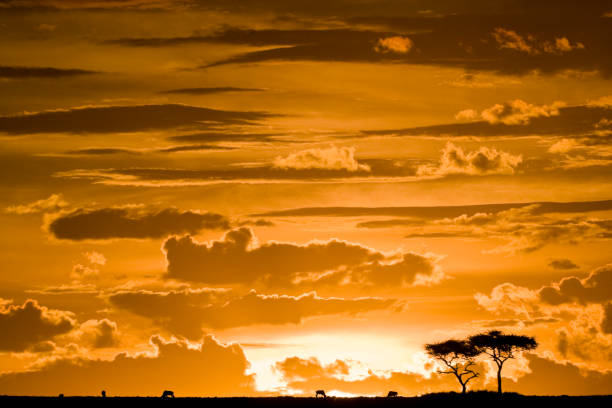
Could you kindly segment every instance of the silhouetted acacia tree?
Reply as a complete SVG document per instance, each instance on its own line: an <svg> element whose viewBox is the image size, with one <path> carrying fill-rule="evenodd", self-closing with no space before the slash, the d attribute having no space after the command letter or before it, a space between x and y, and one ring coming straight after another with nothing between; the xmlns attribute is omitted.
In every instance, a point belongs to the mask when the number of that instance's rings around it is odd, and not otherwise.
<svg viewBox="0 0 612 408"><path fill-rule="evenodd" d="M534 350L538 345L535 338L527 336L509 334L505 334L500 331L495 330L469 337L469 342L479 351L491 357L498 367L497 375L498 389L498 393L502 393L502 389L501 372L504 364L507 360L515 357L514 353L518 351Z"/></svg>
<svg viewBox="0 0 612 408"><path fill-rule="evenodd" d="M468 382L479 375L477 372L473 371L472 367L476 363L472 360L481 352L468 341L464 340L459 340L451 339L446 341L438 343L426 344L425 349L430 356L442 362L448 369L437 371L442 374L454 374L462 387L462 393L465 393Z"/></svg>

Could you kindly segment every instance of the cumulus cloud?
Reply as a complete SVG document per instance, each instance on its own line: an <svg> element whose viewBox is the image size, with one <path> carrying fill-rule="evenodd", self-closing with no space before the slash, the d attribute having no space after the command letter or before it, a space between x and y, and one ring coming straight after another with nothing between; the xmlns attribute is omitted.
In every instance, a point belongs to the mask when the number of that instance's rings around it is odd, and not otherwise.
<svg viewBox="0 0 612 408"><path fill-rule="evenodd" d="M74 335L78 340L80 344L86 344L95 349L104 348L115 347L119 345L119 331L116 323L108 319L102 319L100 320L93 319L83 322L75 332Z"/></svg>
<svg viewBox="0 0 612 408"><path fill-rule="evenodd" d="M69 205L67 201L63 198L62 194L52 194L47 198L38 200L30 203L6 207L5 212L9 214L15 214L19 215L34 214L60 211Z"/></svg>
<svg viewBox="0 0 612 408"><path fill-rule="evenodd" d="M171 234L196 233L203 229L229 229L229 220L220 214L191 211L183 211L172 208L157 211L135 207L123 208L79 209L60 214L48 221L47 229L57 239L77 240L96 239L133 238L137 239L160 238Z"/></svg>
<svg viewBox="0 0 612 408"><path fill-rule="evenodd" d="M109 360L82 358L61 358L44 363L28 371L5 373L0 375L0 394L23 395L57 395L58 391L68 395L98 395L101 388L113 395L122 396L158 396L161 390L171 389L179 396L241 396L254 394L254 376L246 372L250 365L241 347L237 344L223 345L211 336L205 336L201 342L194 344L176 339L168 341L154 335L150 340L153 351L131 355L127 353L119 353Z"/></svg>
<svg viewBox="0 0 612 408"><path fill-rule="evenodd" d="M529 34L524 36L515 31L498 27L493 31L492 35L500 49L508 49L513 50L531 55L550 54L562 54L576 50L585 49L584 45L580 42L573 43L565 37L558 37L551 41L542 41Z"/></svg>
<svg viewBox="0 0 612 408"><path fill-rule="evenodd" d="M7 351L24 351L38 344L52 339L56 336L67 333L76 327L76 322L71 312L51 309L39 305L36 300L29 299L21 305L11 304L7 302L0 302L0 332L3 334L0 337L0 350Z"/></svg>
<svg viewBox="0 0 612 408"><path fill-rule="evenodd" d="M405 54L409 53L414 46L414 42L408 37L402 36L392 36L390 37L380 38L378 39L374 48L376 52L381 53L390 53Z"/></svg>
<svg viewBox="0 0 612 408"><path fill-rule="evenodd" d="M418 167L417 174L422 176L435 175L441 176L453 174L485 175L490 174L513 174L518 166L522 161L522 155L515 155L484 146L477 150L468 152L467 153L460 147L448 142L442 152L442 157L437 165L422 165Z"/></svg>
<svg viewBox="0 0 612 408"><path fill-rule="evenodd" d="M355 147L342 147L331 146L331 147L322 149L312 148L292 153L285 157L277 157L273 164L274 167L282 169L296 169L300 170L309 169L342 170L353 172L361 171L362 172L369 172L370 168L368 165L359 163L354 157L355 151Z"/></svg>
<svg viewBox="0 0 612 408"><path fill-rule="evenodd" d="M540 299L544 302L553 305L572 302L587 303L599 303L612 300L612 269L612 263L595 269L585 278L581 279L573 276L564 278L561 281L550 286L545 286L539 290Z"/></svg>
<svg viewBox="0 0 612 408"><path fill-rule="evenodd" d="M531 395L587 395L608 394L612 386L612 373L608 371L599 371L585 368L569 362L561 363L532 354L526 354L529 366L529 371L515 382L508 382L505 386L505 390Z"/></svg>
<svg viewBox="0 0 612 408"><path fill-rule="evenodd" d="M460 120L473 120L477 118L478 117L478 113L476 110L472 109L466 109L461 111L460 111L455 115L455 119Z"/></svg>
<svg viewBox="0 0 612 408"><path fill-rule="evenodd" d="M399 287L420 284L434 283L445 277L437 265L435 257L415 254L410 252L386 254L358 244L338 240L314 241L302 245L272 241L262 244L258 244L251 228L242 227L227 232L221 240L204 243L199 243L189 236L171 237L164 242L163 247L168 264L166 277L210 284L262 284L266 287L313 288L328 285L340 286L345 285L356 285L363 287L387 285Z"/></svg>
<svg viewBox="0 0 612 408"><path fill-rule="evenodd" d="M275 363L274 365L274 369L281 374L284 379L294 381L292 380L306 379L313 377L340 375L348 375L350 367L346 361L338 359L330 364L324 365L315 357L311 357L306 359L297 357L289 357Z"/></svg>
<svg viewBox="0 0 612 408"><path fill-rule="evenodd" d="M323 364L316 358L289 357L274 364L275 370L280 374L290 389L298 392L303 395L314 395L315 390L322 389L329 393L340 392L356 395L383 396L390 390L396 390L400 395L411 396L426 393L457 390L458 384L454 377L433 372L428 375L414 372L407 372L387 370L380 370L376 372L369 370L365 373L355 373L356 362L344 360L337 360L329 364ZM481 376L469 384L476 389L484 385L485 376Z"/></svg>
<svg viewBox="0 0 612 408"><path fill-rule="evenodd" d="M529 123L532 118L542 117L559 116L559 108L565 105L563 102L555 102L550 105L534 105L519 99L517 99L503 104L496 104L491 107L486 109L481 112L481 117L489 123L493 124L502 123L508 125L525 125Z"/></svg>
<svg viewBox="0 0 612 408"><path fill-rule="evenodd" d="M327 315L352 315L391 308L396 305L396 300L368 297L352 299L318 297L315 293L306 293L298 296L278 295L263 295L253 291L244 295L237 295L223 290L203 289L182 289L164 292L144 291L122 291L109 295L109 301L115 307L150 319L155 323L173 333L192 338L200 338L203 328L220 329L257 325L274 325L297 324L308 318Z"/></svg>
<svg viewBox="0 0 612 408"><path fill-rule="evenodd" d="M525 321L549 318L553 322L565 321L564 325L556 330L557 350L565 359L571 357L595 363L612 359L612 334L610 328L610 315L612 299L611 286L612 266L606 265L595 269L586 277L582 279L570 276L536 290L507 283L494 287L489 295L477 294L475 298L480 306L492 313L507 316L517 316Z"/></svg>

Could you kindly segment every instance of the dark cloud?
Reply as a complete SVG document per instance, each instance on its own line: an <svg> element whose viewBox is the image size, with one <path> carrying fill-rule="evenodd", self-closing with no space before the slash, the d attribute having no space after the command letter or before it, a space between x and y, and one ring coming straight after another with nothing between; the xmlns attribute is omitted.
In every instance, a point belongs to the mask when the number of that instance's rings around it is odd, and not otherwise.
<svg viewBox="0 0 612 408"><path fill-rule="evenodd" d="M173 153L180 152L197 151L220 150L232 150L236 149L232 147L223 146L208 144L199 144L195 145L188 145L176 146L165 148L155 150L161 153Z"/></svg>
<svg viewBox="0 0 612 408"><path fill-rule="evenodd" d="M470 136L487 137L510 136L550 136L581 137L587 135L594 141L599 140L603 142L610 140L604 135L598 136L594 134L598 125L603 119L612 120L612 110L609 106L581 105L575 106L559 107L556 115L525 116L527 122L517 123L506 123L502 120L496 121L490 121L484 120L465 123L455 123L399 129L376 130L364 131L364 135L433 136L447 137L452 136Z"/></svg>
<svg viewBox="0 0 612 408"><path fill-rule="evenodd" d="M109 300L114 307L149 318L156 324L174 333L192 338L200 338L203 328L216 329L223 329L256 325L275 325L298 324L308 318L327 315L354 315L371 311L389 309L397 303L394 299L368 298L347 299L318 297L314 292L297 296L257 294L254 290L245 295L236 295L225 291L185 289L165 292L137 291L124 291L110 295Z"/></svg>
<svg viewBox="0 0 612 408"><path fill-rule="evenodd" d="M302 379L307 379L313 377L317 377L339 375L349 375L350 365L345 361L337 359L333 363L325 365L320 362L316 357L305 359L297 357L289 357L274 364L274 369L280 373L284 379L291 381Z"/></svg>
<svg viewBox="0 0 612 408"><path fill-rule="evenodd" d="M241 396L254 394L254 376L245 372L250 366L240 345L222 345L211 336L207 336L195 347L182 340L166 341L154 335L150 340L155 354L136 354L120 353L110 360L101 360L85 358L62 358L50 361L28 371L4 373L0 376L0 394L21 395L57 395L59 391L67 395L99 395L101 388L117 396L157 396L165 389L173 390L177 396Z"/></svg>
<svg viewBox="0 0 612 408"><path fill-rule="evenodd" d="M81 324L78 330L77 337L78 335L80 341L96 349L103 348L115 347L119 345L119 332L116 323L107 319L103 319L99 320L89 320Z"/></svg>
<svg viewBox="0 0 612 408"><path fill-rule="evenodd" d="M444 16L381 17L347 18L344 12L346 26L352 28L296 30L225 28L208 35L195 34L190 36L161 38L123 38L110 41L111 44L135 47L155 47L199 43L217 43L241 45L276 47L239 54L207 65L212 66L234 63L249 63L271 61L387 62L434 65L521 75L536 71L549 74L565 70L599 71L606 76L611 73L610 44L605 40L612 32L606 18L601 15L560 15L551 6L539 10L541 14L514 14L504 13L484 15L482 10ZM379 44L399 44L400 39L411 47L391 47L382 52Z"/></svg>
<svg viewBox="0 0 612 408"><path fill-rule="evenodd" d="M165 90L157 93L164 94L173 94L196 95L204 95L220 93L237 92L258 92L265 91L265 89L259 88L251 88L229 87L202 87L198 88L184 88Z"/></svg>
<svg viewBox="0 0 612 408"><path fill-rule="evenodd" d="M2 334L0 337L0 350L7 351L24 351L37 344L51 339L58 335L67 333L77 326L72 313L64 311L49 309L38 304L36 300L28 299L23 305L5 304L0 304L0 331Z"/></svg>
<svg viewBox="0 0 612 408"><path fill-rule="evenodd" d="M159 238L172 234L195 233L203 229L228 229L230 224L227 218L219 214L177 210L172 208L156 211L137 208L104 208L91 210L83 209L78 209L71 212L60 214L49 222L48 229L53 236L59 239L78 240L97 239L132 238L140 239Z"/></svg>
<svg viewBox="0 0 612 408"><path fill-rule="evenodd" d="M141 168L81 169L57 173L58 177L98 180L102 182L122 184L148 184L165 183L169 185L185 183L190 184L225 181L244 182L255 180L299 180L322 181L340 179L351 179L362 178L373 179L377 177L414 177L418 167L410 163L395 165L393 160L375 159L358 160L352 156L331 157L324 154L314 155L310 152L300 155L303 151L285 158L279 158L270 164L219 169L213 169ZM183 151L182 147L178 146L171 151ZM225 148L222 146L214 145L217 150Z"/></svg>
<svg viewBox="0 0 612 408"><path fill-rule="evenodd" d="M575 276L563 278L558 284L543 287L539 291L540 298L543 302L554 305L571 302L588 303L601 303L612 300L612 292L610 289L612 286L612 265L606 265L593 270L588 277L581 279Z"/></svg>
<svg viewBox="0 0 612 408"><path fill-rule="evenodd" d="M85 149L79 149L66 151L65 154L72 155L81 155L88 156L90 155L94 156L101 155L109 155L126 154L133 155L141 153L135 150L116 148L87 148Z"/></svg>
<svg viewBox="0 0 612 408"><path fill-rule="evenodd" d="M448 142L442 152L442 155L438 163L434 165L422 165L418 167L417 174L427 176L444 176L454 174L484 175L491 174L513 174L518 166L522 161L522 157L492 148L483 146L476 150L466 152L460 147Z"/></svg>
<svg viewBox="0 0 612 408"><path fill-rule="evenodd" d="M284 134L274 133L241 133L219 132L198 132L200 133L187 134L168 137L168 140L179 143L196 143L201 142L205 143L231 141L254 141L252 142L263 141L268 142L277 140L274 136L281 136Z"/></svg>
<svg viewBox="0 0 612 408"><path fill-rule="evenodd" d="M64 69L48 67L34 67L12 66L0 66L0 78L9 79L49 78L59 78L72 77L95 74L98 72L80 69Z"/></svg>
<svg viewBox="0 0 612 408"><path fill-rule="evenodd" d="M496 213L522 207L537 205L531 213L537 215L555 213L579 213L595 211L605 211L612 210L612 200L602 200L600 201L566 202L541 202L486 204L478 205L413 207L321 207L301 208L253 214L257 216L298 217L305 216L322 216L345 217L370 216L393 216L423 218L434 218L457 217L464 215L472 216L479 213Z"/></svg>
<svg viewBox="0 0 612 408"><path fill-rule="evenodd" d="M361 288L387 286L401 287L419 284L435 283L443 278L442 272L435 264L435 259L408 252L388 255L360 245L344 241L332 240L323 242L315 241L303 245L273 241L263 244L257 244L252 229L244 227L228 231L221 240L205 243L199 243L189 236L171 237L164 242L163 247L168 264L166 277L209 284L260 284L266 287L300 288L307 289L329 286L356 285Z"/></svg>
<svg viewBox="0 0 612 408"><path fill-rule="evenodd" d="M332 390L359 395L372 395L385 396L388 390L396 390L400 395L409 396L435 392L459 391L456 379L451 375L445 375L434 372L428 377L418 373L395 371L380 373L371 372L357 380L347 379L344 375L346 370L350 371L354 362L339 360L333 363L326 365L313 358L308 359L296 357L290 357L276 363L275 367L287 382L289 388L306 395L313 395L316 389ZM530 395L595 395L608 394L612 381L612 373L587 369L583 369L570 363L563 364L528 353L526 357L529 368L528 373L515 379L503 378L504 390ZM487 367L483 364L478 364L476 370L482 374L471 382L469 388L474 390L491 389L493 384L487 383Z"/></svg>
<svg viewBox="0 0 612 408"><path fill-rule="evenodd" d="M350 374L354 361L337 360L329 364L323 364L316 358L289 357L273 365L276 371L280 373L290 389L297 391L305 395L314 395L315 391L319 389L331 390L358 395L366 395L385 396L389 390L396 390L401 396L412 396L427 393L457 390L458 384L454 377L433 372L429 378L421 374L412 372L390 371L376 373L372 371L358 379L347 379L346 374ZM481 376L470 384L471 388L476 388L483 385L485 376Z"/></svg>
<svg viewBox="0 0 612 408"><path fill-rule="evenodd" d="M612 374L608 371L599 371L583 368L571 363L560 363L531 354L526 354L530 371L515 382L508 381L504 386L507 391L517 392L529 395L595 395L608 394L612 386Z"/></svg>
<svg viewBox="0 0 612 408"><path fill-rule="evenodd" d="M0 117L0 131L12 135L17 135L37 133L95 133L134 132L152 130L183 128L204 128L216 125L252 124L271 115L261 112L249 112L227 111L175 104L161 105L85 107L62 110L46 111L29 114Z"/></svg>
<svg viewBox="0 0 612 408"><path fill-rule="evenodd" d="M553 269L563 270L574 269L579 269L579 266L577 265L569 259L552 259L547 265Z"/></svg>

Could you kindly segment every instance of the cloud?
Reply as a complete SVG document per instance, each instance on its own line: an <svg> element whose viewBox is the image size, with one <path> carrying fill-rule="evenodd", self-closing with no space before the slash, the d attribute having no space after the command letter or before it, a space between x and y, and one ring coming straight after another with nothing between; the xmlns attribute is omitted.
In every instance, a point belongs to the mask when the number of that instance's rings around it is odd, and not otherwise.
<svg viewBox="0 0 612 408"><path fill-rule="evenodd" d="M605 322L605 310L598 305L590 305L577 312L576 317L565 326L556 331L557 339L557 349L564 359L576 358L597 365L604 361L608 361L612 360L612 336L606 331Z"/></svg>
<svg viewBox="0 0 612 408"><path fill-rule="evenodd" d="M581 279L573 276L564 278L559 282L550 286L545 286L539 290L540 299L544 302L553 305L572 302L587 303L599 303L612 300L612 291L609 290L612 286L612 264L608 264L595 269L585 278Z"/></svg>
<svg viewBox="0 0 612 408"><path fill-rule="evenodd" d="M423 176L433 175L442 176L454 174L484 175L489 174L513 174L518 166L522 161L522 155L512 155L512 154L483 146L478 150L465 153L461 147L448 142L442 152L442 156L438 165L420 165L416 173Z"/></svg>
<svg viewBox="0 0 612 408"><path fill-rule="evenodd" d="M106 259L103 254L93 251L91 252L86 252L82 254L87 261L83 263L75 263L72 268L70 275L73 285L80 286L85 282L98 279L99 275L99 267L106 265Z"/></svg>
<svg viewBox="0 0 612 408"><path fill-rule="evenodd" d="M427 376L420 373L387 370L375 372L371 370L358 376L353 370L357 363L352 361L342 360L337 360L329 364L323 364L316 358L289 357L274 364L274 368L286 383L288 388L303 395L311 396L319 389L323 389L330 394L337 392L352 394L356 396L385 396L389 390L394 390L403 396L412 396L427 393L449 391L458 391L459 385L453 376L431 373ZM470 388L478 388L483 385L483 375L470 383Z"/></svg>
<svg viewBox="0 0 612 408"><path fill-rule="evenodd" d="M18 79L41 78L48 78L53 79L97 74L98 72L80 69L65 69L46 67L34 67L12 66L0 66L0 78L5 79Z"/></svg>
<svg viewBox="0 0 612 408"><path fill-rule="evenodd" d="M446 8L462 11L449 11L446 15L437 8L436 15L420 15L413 5L391 6L397 12L375 17L365 17L371 10L356 16L352 13L357 4L351 1L335 14L327 15L330 21L339 18L346 28L338 29L326 25L304 29L239 28L230 26L208 33L197 32L191 35L175 37L139 38L118 38L106 44L134 47L176 47L188 44L214 43L249 46L260 48L208 63L204 67L241 63L258 63L272 61L323 61L336 62L399 63L461 68L471 72L486 71L508 75L527 75L535 72L550 75L565 71L598 72L605 77L610 74L609 44L604 40L612 31L598 12L587 13L583 9L571 11L569 15L580 14L581 18L559 20L561 13L549 5L527 12L524 7L518 6L512 11L496 8L488 13L483 11L483 4L469 8L452 6ZM522 34L504 27L519 27ZM284 15L295 15L295 11L287 11ZM559 26L563 26L563 33L559 33ZM377 10L387 7L377 5ZM416 52L413 44L419 44Z"/></svg>
<svg viewBox="0 0 612 408"><path fill-rule="evenodd" d="M422 284L435 283L444 277L434 257L408 253L387 254L356 244L340 240L314 241L302 245L272 241L262 244L258 244L250 228L243 227L227 232L221 240L204 243L199 243L189 236L173 237L166 240L163 245L168 267L166 277L209 284L260 284L267 287L302 288L315 288L329 285L333 286L356 285L361 288L371 286L394 286L399 287Z"/></svg>
<svg viewBox="0 0 612 408"><path fill-rule="evenodd" d="M531 207L531 214L538 215L554 213L566 214L605 211L612 210L612 200L595 201L553 202L496 203L492 204L445 206L384 207L312 207L291 209L253 214L253 216L286 217L307 217L314 216L325 217L395 216L402 217L411 217L421 219L431 219L449 217L472 216L478 213L496 213L516 208Z"/></svg>
<svg viewBox="0 0 612 408"><path fill-rule="evenodd" d="M53 177L75 179L88 179L101 184L129 186L189 186L225 183L250 183L254 184L288 182L326 183L342 181L349 182L377 182L384 179L389 181L404 180L416 180L416 166L409 161L405 162L389 159L365 159L357 161L350 151L322 149L310 149L306 151L297 152L286 157L277 158L276 162L261 164L248 163L224 168L193 169L171 168L123 168L77 169L55 172ZM184 149L180 146L169 150L175 151L192 150L189 148ZM223 146L214 146L215 150L225 150Z"/></svg>
<svg viewBox="0 0 612 408"><path fill-rule="evenodd" d="M166 148L157 149L156 152L165 153L190 152L191 151L222 151L233 150L236 148L216 145L198 144L196 145L192 145L174 146Z"/></svg>
<svg viewBox="0 0 612 408"><path fill-rule="evenodd" d="M476 110L472 109L466 109L461 111L460 111L455 115L455 119L460 120L472 120L478 117L478 113Z"/></svg>
<svg viewBox="0 0 612 408"><path fill-rule="evenodd" d="M94 320L88 320L81 324L74 334L74 336L78 338L79 343L88 345L95 349L104 348L115 347L119 345L119 332L116 323L107 319Z"/></svg>
<svg viewBox="0 0 612 408"><path fill-rule="evenodd" d="M57 212L69 206L69 203L64 199L62 194L51 194L48 198L35 201L30 203L6 207L5 212L9 214L25 215L29 214L50 213Z"/></svg>
<svg viewBox="0 0 612 408"><path fill-rule="evenodd" d="M99 209L77 209L70 212L60 214L48 222L47 229L55 238L60 239L74 240L128 238L140 239L159 238L172 234L195 233L203 229L226 229L230 226L228 219L220 214L191 211L186 211L170 208L157 211L138 208L103 208Z"/></svg>
<svg viewBox="0 0 612 408"><path fill-rule="evenodd" d="M195 95L204 95L220 93L237 92L258 92L265 91L265 89L259 88L251 88L229 87L203 87L199 88L187 88L173 89L157 92L160 94L172 94Z"/></svg>
<svg viewBox="0 0 612 408"><path fill-rule="evenodd" d="M561 363L532 354L525 354L529 364L529 372L514 382L505 383L505 390L531 395L595 395L608 394L612 383L612 372L586 369L569 362Z"/></svg>
<svg viewBox="0 0 612 408"><path fill-rule="evenodd" d="M508 125L523 125L528 124L531 118L556 116L559 115L559 108L565 105L563 102L555 102L551 105L536 105L530 104L522 100L518 99L504 104L497 104L482 111L481 115L484 120L492 124L501 123Z"/></svg>
<svg viewBox="0 0 612 408"><path fill-rule="evenodd" d="M393 299L385 299L369 297L351 299L318 297L315 293L306 293L298 296L280 295L265 295L252 291L244 295L237 295L223 290L201 289L184 289L163 292L141 291L122 291L109 295L109 301L115 307L151 319L154 323L176 334L192 338L200 338L203 328L222 329L258 325L275 325L300 324L304 319L328 315L352 315L393 308L397 302Z"/></svg>
<svg viewBox="0 0 612 408"><path fill-rule="evenodd" d="M550 54L560 54L570 52L576 50L582 50L586 47L580 42L572 44L566 37L558 37L551 41L539 41L532 35L523 36L514 31L498 27L491 33L500 49L508 49L513 50L531 55Z"/></svg>
<svg viewBox="0 0 612 408"><path fill-rule="evenodd" d="M376 52L383 53L390 53L405 54L409 52L413 48L414 44L410 38L401 36L392 36L378 39L374 48Z"/></svg>
<svg viewBox="0 0 612 408"><path fill-rule="evenodd" d="M285 359L274 364L274 369L281 374L284 379L292 381L307 379L311 377L316 377L340 375L348 375L350 367L346 361L338 359L331 364L323 365L316 357L312 357L305 359L293 356Z"/></svg>
<svg viewBox="0 0 612 408"><path fill-rule="evenodd" d="M262 142L279 141L274 136L282 136L282 134L276 133L241 133L223 132L219 131L217 132L201 132L167 137L169 141L180 143L193 143L236 142L243 141L248 142Z"/></svg>
<svg viewBox="0 0 612 408"><path fill-rule="evenodd" d="M64 153L65 154L79 156L86 156L95 155L93 156L102 155L112 155L121 154L136 155L141 153L136 150L127 149L119 148L86 148L84 149L79 149L69 150Z"/></svg>
<svg viewBox="0 0 612 408"><path fill-rule="evenodd" d="M612 296L609 289L612 272L610 264L595 269L584 279L570 276L536 290L508 283L494 287L489 295L477 294L475 298L480 306L492 313L505 316L517 316L526 321L550 319L552 323L561 321L565 324L556 330L556 349L563 358L575 358L601 366L600 361L609 361L612 356L612 333L610 333L610 307Z"/></svg>
<svg viewBox="0 0 612 408"><path fill-rule="evenodd" d="M0 332L3 333L0 337L0 350L5 351L24 351L42 342L53 339L55 336L67 333L77 326L72 313L64 311L51 309L39 305L37 301L29 299L21 305L17 305L4 302L0 302Z"/></svg>
<svg viewBox="0 0 612 408"><path fill-rule="evenodd" d="M394 129L367 130L362 132L366 136L388 135L405 136L462 137L466 136L487 137L517 136L524 137L536 136L556 138L588 138L594 142L598 140L606 144L609 138L605 135L596 135L597 125L604 119L612 120L612 110L607 105L595 103L571 106L565 106L560 102L554 102L548 105L535 105L519 100L509 102L497 104L482 111L480 115L483 120L460 123L452 123L408 128Z"/></svg>
<svg viewBox="0 0 612 408"><path fill-rule="evenodd" d="M150 341L154 352L131 355L127 353L119 353L109 360L82 358L63 358L44 363L28 371L5 373L0 375L0 394L23 395L57 395L59 391L67 395L99 395L101 389L106 390L110 395L123 396L159 396L164 389L173 390L177 396L241 396L254 394L254 376L245 372L250 366L241 347L237 344L223 345L211 336L204 337L202 341L196 344L191 344L183 340L167 341L157 336L153 336Z"/></svg>
<svg viewBox="0 0 612 408"><path fill-rule="evenodd" d="M354 157L355 151L355 147L340 147L333 146L323 149L308 149L289 154L287 157L277 157L274 161L273 166L282 169L296 169L300 170L309 169L344 170L351 172L368 172L372 169L366 164L360 164Z"/></svg>
<svg viewBox="0 0 612 408"><path fill-rule="evenodd" d="M253 124L272 115L262 112L250 112L228 111L174 104L163 105L111 106L81 107L62 110L54 110L10 116L0 116L0 131L10 135L16 135L46 133L100 133L131 132L183 128L204 128L222 124L224 125Z"/></svg>
<svg viewBox="0 0 612 408"><path fill-rule="evenodd" d="M548 265L550 268L559 270L578 269L579 269L579 266L575 264L575 263L568 259L554 259L549 262Z"/></svg>

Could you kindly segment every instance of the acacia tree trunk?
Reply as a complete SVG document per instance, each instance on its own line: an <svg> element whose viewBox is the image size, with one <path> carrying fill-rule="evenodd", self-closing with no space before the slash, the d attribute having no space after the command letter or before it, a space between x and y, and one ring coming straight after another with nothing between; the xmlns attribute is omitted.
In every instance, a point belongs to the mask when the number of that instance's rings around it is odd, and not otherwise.
<svg viewBox="0 0 612 408"><path fill-rule="evenodd" d="M466 383L462 383L462 394L465 394L466 392Z"/></svg>
<svg viewBox="0 0 612 408"><path fill-rule="evenodd" d="M498 393L501 394L502 392L502 386L501 369L501 365L498 369L497 375L498 389Z"/></svg>

